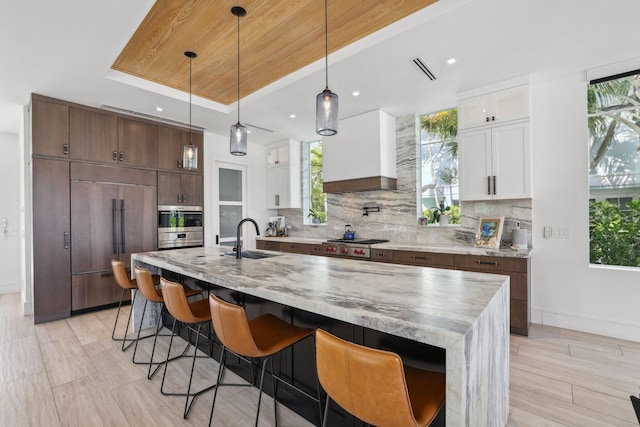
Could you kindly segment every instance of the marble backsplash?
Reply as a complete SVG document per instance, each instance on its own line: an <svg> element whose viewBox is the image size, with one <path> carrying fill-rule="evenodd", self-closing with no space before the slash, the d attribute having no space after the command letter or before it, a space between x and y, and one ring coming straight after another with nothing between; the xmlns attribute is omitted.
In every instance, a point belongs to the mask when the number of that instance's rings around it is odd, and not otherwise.
<svg viewBox="0 0 640 427"><path fill-rule="evenodd" d="M531 199L461 202L461 224L445 226L418 226L416 207L416 188L418 180L418 170L419 148L416 142L419 136L419 117L412 115L396 118L396 146L397 190L392 191L386 190L331 194L327 194L328 214L327 225L304 225L303 209L280 209L277 214L285 216L287 225L291 227L288 235L303 237L326 238L338 238L342 236L346 224L352 225L357 238L378 238L400 243L470 245L474 242L480 218L505 216L501 247L508 247L511 243L511 231L516 228L516 223L520 222L520 228L528 230L528 246L531 247L532 212ZM364 206L379 207L380 211L363 216Z"/></svg>

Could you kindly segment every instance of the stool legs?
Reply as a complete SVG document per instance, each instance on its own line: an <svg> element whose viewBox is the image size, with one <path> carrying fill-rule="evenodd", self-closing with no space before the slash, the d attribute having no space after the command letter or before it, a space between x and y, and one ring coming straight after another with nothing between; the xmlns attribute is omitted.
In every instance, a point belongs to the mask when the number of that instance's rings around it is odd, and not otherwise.
<svg viewBox="0 0 640 427"><path fill-rule="evenodd" d="M121 294L120 300L117 313L112 332L112 340L122 342L122 351L124 351L130 347L137 339L131 338L132 339L127 338L127 331L129 330L130 320L131 322L132 311L129 312L128 318L125 331L123 338L116 338L115 333L117 326L119 317L121 310L124 297L125 288L123 288ZM133 306L137 293L135 291L131 304L132 308Z"/></svg>
<svg viewBox="0 0 640 427"><path fill-rule="evenodd" d="M164 368L163 377L161 385L161 392L163 395L178 396L186 396L185 403L185 407L182 418L187 419L190 410L196 398L201 394L217 386L215 384L196 392L191 393L191 387L196 357L202 357L197 355L197 348L202 324L198 324L195 343L191 369L187 391L187 393L178 393L166 392L164 389L164 384L166 376L167 368L169 364L168 362L174 359L170 359L170 354L176 327L176 320L174 319L169 347L167 353L167 357L164 363ZM183 353L184 354L188 348L189 344ZM191 402L189 401L191 397Z"/></svg>

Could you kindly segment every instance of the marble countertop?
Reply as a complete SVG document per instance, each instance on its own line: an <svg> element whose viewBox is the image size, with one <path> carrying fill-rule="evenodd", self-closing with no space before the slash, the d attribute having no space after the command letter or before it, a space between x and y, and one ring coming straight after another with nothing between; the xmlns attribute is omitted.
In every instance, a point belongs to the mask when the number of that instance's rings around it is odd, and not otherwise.
<svg viewBox="0 0 640 427"><path fill-rule="evenodd" d="M507 276L401 265L363 262L355 260L267 251L254 251L274 255L263 259L236 259L223 253L224 249L216 247L203 247L132 254L133 260L189 276L251 295L339 320L444 348L467 334L485 308L508 280Z"/></svg>
<svg viewBox="0 0 640 427"><path fill-rule="evenodd" d="M416 243L402 243L389 242L372 245L372 247L378 249L401 250L412 251L442 253L466 255L491 256L513 258L529 258L532 253L531 249L518 250L506 249L499 249L501 250L483 248L471 246L455 245L422 244ZM294 236L282 237L267 237L257 236L256 240L263 240L298 243L319 244L328 239L298 237Z"/></svg>

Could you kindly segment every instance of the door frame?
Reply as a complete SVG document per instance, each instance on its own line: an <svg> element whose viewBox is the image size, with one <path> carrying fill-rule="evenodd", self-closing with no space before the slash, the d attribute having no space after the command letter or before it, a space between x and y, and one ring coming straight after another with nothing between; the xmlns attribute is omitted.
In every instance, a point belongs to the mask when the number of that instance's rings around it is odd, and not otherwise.
<svg viewBox="0 0 640 427"><path fill-rule="evenodd" d="M219 210L221 204L219 198L219 169L229 169L241 171L242 177L242 202L230 202L225 204L242 206L242 218L246 216L248 204L247 195L248 197L247 184L247 164L233 163L221 161L214 161L214 170L213 183L211 193L211 206L212 230L213 241L211 245L219 246L223 241L228 242L236 239L227 238L225 239L217 238L220 234L220 219Z"/></svg>

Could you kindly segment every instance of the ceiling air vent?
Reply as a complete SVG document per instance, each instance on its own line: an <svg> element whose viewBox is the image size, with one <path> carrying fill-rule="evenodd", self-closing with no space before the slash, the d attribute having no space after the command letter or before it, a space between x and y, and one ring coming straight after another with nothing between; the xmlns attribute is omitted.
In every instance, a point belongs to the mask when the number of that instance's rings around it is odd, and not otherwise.
<svg viewBox="0 0 640 427"><path fill-rule="evenodd" d="M190 127L188 123L184 123L174 120L163 117L153 115L149 114L126 109L109 105L103 104L99 107L102 109L127 115L133 116L167 124L188 128ZM191 129L198 130L204 130L204 128L191 124Z"/></svg>
<svg viewBox="0 0 640 427"><path fill-rule="evenodd" d="M436 80L435 76L429 68L428 68L420 57L415 57L417 58L412 59L412 61L422 73L423 73L432 81Z"/></svg>
<svg viewBox="0 0 640 427"><path fill-rule="evenodd" d="M255 125L247 123L245 123L246 126L252 128L259 130L260 130L267 132L272 133L274 132L273 130L262 127Z"/></svg>

